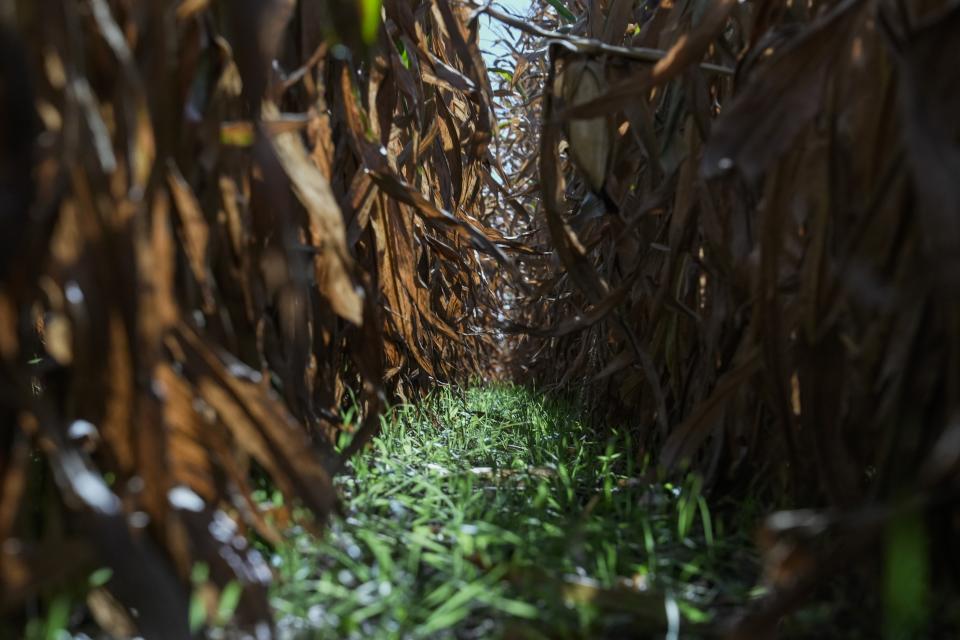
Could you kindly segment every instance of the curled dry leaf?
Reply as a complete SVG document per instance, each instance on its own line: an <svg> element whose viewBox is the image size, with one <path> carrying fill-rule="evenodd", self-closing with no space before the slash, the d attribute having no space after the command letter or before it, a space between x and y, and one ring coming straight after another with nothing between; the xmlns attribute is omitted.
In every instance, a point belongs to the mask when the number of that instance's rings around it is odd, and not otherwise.
<svg viewBox="0 0 960 640"><path fill-rule="evenodd" d="M362 291L353 281L350 274L353 266L347 248L342 213L330 189L329 182L311 161L300 139L293 133L282 133L272 138L274 149L291 182L294 191L308 213L311 243L315 250L314 263L316 281L324 295L336 313L356 325L362 324ZM266 108L265 113L269 115L273 108Z"/></svg>
<svg viewBox="0 0 960 640"><path fill-rule="evenodd" d="M601 191L605 182L612 149L612 141L609 121L605 116L580 119L572 119L567 124L567 134L570 154L594 191ZM569 107L575 107L592 101L604 93L606 85L603 63L584 60L573 60L564 65L560 80L563 100Z"/></svg>
<svg viewBox="0 0 960 640"><path fill-rule="evenodd" d="M59 313L52 313L45 319L43 335L44 346L48 354L61 365L69 366L73 359L73 344L72 325L67 317Z"/></svg>

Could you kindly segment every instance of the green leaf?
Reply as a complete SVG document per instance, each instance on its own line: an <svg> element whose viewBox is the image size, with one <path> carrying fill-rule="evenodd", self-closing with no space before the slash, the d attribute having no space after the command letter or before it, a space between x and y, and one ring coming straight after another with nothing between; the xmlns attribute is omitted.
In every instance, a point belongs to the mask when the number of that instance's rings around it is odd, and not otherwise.
<svg viewBox="0 0 960 640"><path fill-rule="evenodd" d="M104 567L99 569L98 569L91 573L88 579L89 588L96 588L104 586L112 578L113 572L109 567Z"/></svg>
<svg viewBox="0 0 960 640"><path fill-rule="evenodd" d="M207 581L209 577L209 566L203 562L196 562L192 568L191 573L191 583L194 585L198 585Z"/></svg>
<svg viewBox="0 0 960 640"><path fill-rule="evenodd" d="M695 624L705 624L712 620L713 616L711 612L700 609L693 605L687 602L680 601L677 603L680 611L686 620Z"/></svg>
<svg viewBox="0 0 960 640"><path fill-rule="evenodd" d="M540 615L540 610L535 606L531 604L517 600L501 597L492 598L491 605L509 615L516 617L530 619L535 619Z"/></svg>
<svg viewBox="0 0 960 640"><path fill-rule="evenodd" d="M217 623L221 625L227 624L233 616L239 603L243 590L241 584L235 580L230 582L225 586L220 595L217 611Z"/></svg>
<svg viewBox="0 0 960 640"><path fill-rule="evenodd" d="M189 610L189 627L192 634L196 634L203 626L206 622L207 614L206 608L201 595L199 591L195 591L191 598Z"/></svg>
<svg viewBox="0 0 960 640"><path fill-rule="evenodd" d="M708 504L706 500L703 496L698 496L697 500L699 507L704 533L705 541L708 547L712 547L714 544L714 537L711 517Z"/></svg>
<svg viewBox="0 0 960 640"><path fill-rule="evenodd" d="M885 546L885 609L887 620L885 637L893 639L920 637L927 618L930 580L929 571L929 541L922 513L914 511L900 514L891 520L887 527Z"/></svg>
<svg viewBox="0 0 960 640"><path fill-rule="evenodd" d="M561 18L568 22L573 22L576 20L576 16L567 8L561 0L547 0L550 5L557 11Z"/></svg>
<svg viewBox="0 0 960 640"><path fill-rule="evenodd" d="M378 36L381 16L381 0L362 0L361 7L362 22L361 23L361 34L364 42L368 45L372 44Z"/></svg>
<svg viewBox="0 0 960 640"><path fill-rule="evenodd" d="M45 626L45 640L58 640L62 632L66 629L69 622L72 605L72 597L68 594L64 593L55 597L50 603Z"/></svg>

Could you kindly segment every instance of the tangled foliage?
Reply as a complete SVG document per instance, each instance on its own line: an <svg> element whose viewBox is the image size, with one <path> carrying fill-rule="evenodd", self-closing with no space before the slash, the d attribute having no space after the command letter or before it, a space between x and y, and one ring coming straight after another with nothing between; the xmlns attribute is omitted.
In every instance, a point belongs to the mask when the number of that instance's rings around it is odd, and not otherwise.
<svg viewBox="0 0 960 640"><path fill-rule="evenodd" d="M513 312L513 328L531 335L513 366L518 375L563 388L588 388L596 403L635 427L642 449L666 469L697 468L717 494L765 493L779 503L825 510L782 514L766 524L768 584L778 588L742 621L743 637L756 637L836 570L872 553L885 531L888 553L923 557L925 543L956 537L956 505L960 451L957 442L960 263L960 93L955 65L960 7L950 2L845 0L803 2L641 2L613 0L606 3L554 2L525 21L490 10L526 33L502 84L529 95L511 122L508 143L539 147L534 161L518 168L516 197L535 212L525 230L540 258L524 261L536 291ZM905 528L921 532L908 540L892 534ZM521 185L537 186L534 198ZM954 553L951 574L960 575Z"/></svg>
<svg viewBox="0 0 960 640"><path fill-rule="evenodd" d="M960 85L956 61L960 6L946 0L605 0L552 0L517 18L488 3L473 6L448 0L146 0L2 0L0 9L0 382L0 541L0 608L9 612L65 574L106 564L115 572L110 592L90 607L104 617L135 608L141 633L185 637L193 567L208 564L204 594L237 580L244 587L237 625L269 631L265 563L245 542L250 527L270 542L289 507L267 519L250 495L253 469L322 519L336 507L330 478L375 432L386 395L474 375L508 374L520 381L578 390L634 428L638 450L665 470L697 469L715 493L760 492L782 504L820 509L780 514L765 527L768 596L747 611L736 632L755 638L810 594L826 576L878 548L928 562L927 545L955 537L960 438L957 420L960 350ZM524 34L496 64L494 91L476 41L481 13L510 24ZM340 411L350 396L363 408L359 426L343 424ZM898 604L902 624L925 599L921 588ZM345 430L353 433L345 449L333 447Z"/></svg>
<svg viewBox="0 0 960 640"><path fill-rule="evenodd" d="M273 542L287 507L268 520L251 498L250 469L264 473L287 496L323 519L336 505L330 477L376 430L387 387L402 394L427 382L477 375L496 347L485 326L506 261L499 234L489 226L482 195L489 179L490 89L475 37L462 8L447 2L373 2L45 0L3 3L3 128L0 352L4 430L0 434L0 540L6 541L0 571L3 610L10 611L63 576L105 564L113 570L112 594L140 614L136 624L146 636L186 637L191 571L201 561L210 571L205 593L237 580L244 589L237 622L248 629L270 629L265 590L271 571L245 543L247 527ZM356 396L364 416L344 451L335 452L341 408Z"/></svg>

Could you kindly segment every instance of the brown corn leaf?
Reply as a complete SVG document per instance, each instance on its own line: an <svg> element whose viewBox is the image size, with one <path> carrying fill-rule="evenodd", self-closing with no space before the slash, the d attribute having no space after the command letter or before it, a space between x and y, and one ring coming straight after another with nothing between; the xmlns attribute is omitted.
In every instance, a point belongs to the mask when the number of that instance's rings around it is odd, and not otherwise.
<svg viewBox="0 0 960 640"><path fill-rule="evenodd" d="M350 275L353 265L346 247L346 237L342 214L332 193L328 182L310 160L300 139L294 133L283 133L273 138L273 147L290 180L295 192L308 213L311 241L317 252L314 258L317 283L335 311L342 317L357 325L362 324L362 291L353 281Z"/></svg>
<svg viewBox="0 0 960 640"><path fill-rule="evenodd" d="M606 117L595 117L586 119L572 119L567 125L567 134L569 141L571 155L579 168L584 172L591 187L596 191L600 191L603 187L606 178L612 143L609 123ZM563 99L566 104L573 107L588 103L604 93L605 88L604 67L599 63L577 60L569 62L564 66L561 77Z"/></svg>
<svg viewBox="0 0 960 640"><path fill-rule="evenodd" d="M703 157L702 171L708 178L736 167L749 179L754 179L785 151L810 121L823 107L831 63L836 60L850 36L851 29L866 4L865 0L844 0L822 18L808 26L797 36L781 47L771 52L731 104L725 108L714 126Z"/></svg>

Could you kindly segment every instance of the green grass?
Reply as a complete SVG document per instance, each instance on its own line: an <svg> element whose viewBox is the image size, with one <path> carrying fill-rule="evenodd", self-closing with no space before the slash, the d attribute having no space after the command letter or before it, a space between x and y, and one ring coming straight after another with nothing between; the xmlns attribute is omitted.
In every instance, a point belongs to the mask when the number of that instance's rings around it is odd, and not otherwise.
<svg viewBox="0 0 960 640"><path fill-rule="evenodd" d="M642 462L624 454L634 449L626 432L610 431L601 437L571 409L516 386L437 391L419 406L395 408L370 450L352 460L351 472L338 480L347 510L346 518L335 520L323 540L294 527L287 544L271 553L280 577L271 597L281 631L288 637L333 638L643 637L652 633L674 637L705 630L724 602L744 602L757 569L750 542L740 533L726 531L724 519L713 515L693 475L679 486L641 483Z"/></svg>

